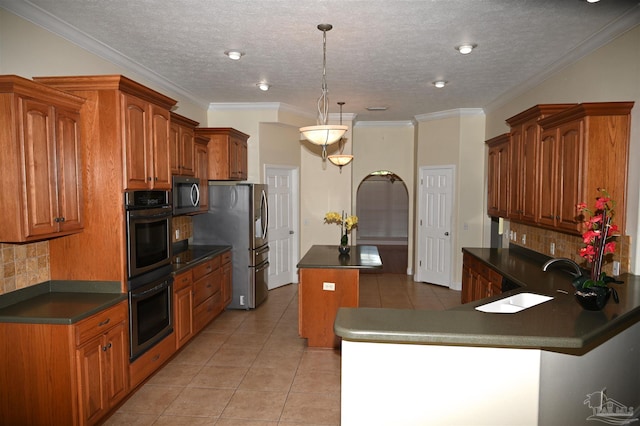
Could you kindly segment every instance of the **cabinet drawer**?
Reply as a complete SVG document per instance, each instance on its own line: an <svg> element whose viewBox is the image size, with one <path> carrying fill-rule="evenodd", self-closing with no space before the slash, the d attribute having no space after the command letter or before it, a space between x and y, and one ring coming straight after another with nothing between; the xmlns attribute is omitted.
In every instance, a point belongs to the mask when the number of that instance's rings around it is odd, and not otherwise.
<svg viewBox="0 0 640 426"><path fill-rule="evenodd" d="M194 332L198 332L203 328L222 311L222 297L221 292L217 292L195 308L194 311Z"/></svg>
<svg viewBox="0 0 640 426"><path fill-rule="evenodd" d="M220 270L216 268L215 272L202 278L194 283L194 306L197 306L211 296L216 293L220 292L221 288L221 283Z"/></svg>
<svg viewBox="0 0 640 426"><path fill-rule="evenodd" d="M128 322L128 306L126 301L122 301L116 305L77 323L74 328L76 343L77 347L90 339L103 333L115 325L122 322Z"/></svg>
<svg viewBox="0 0 640 426"><path fill-rule="evenodd" d="M218 256L208 261L196 266L192 270L192 279L195 281L219 268L220 264L220 256Z"/></svg>
<svg viewBox="0 0 640 426"><path fill-rule="evenodd" d="M175 351L175 333L172 333L129 365L130 381L130 388L133 389L141 383L159 368L172 356Z"/></svg>
<svg viewBox="0 0 640 426"><path fill-rule="evenodd" d="M191 285L192 281L192 272L193 271L189 270L188 271L178 274L180 275L175 276L174 283L174 292L182 289Z"/></svg>
<svg viewBox="0 0 640 426"><path fill-rule="evenodd" d="M221 255L221 264L223 265L227 263L231 262L231 258L232 256L231 251L227 251Z"/></svg>

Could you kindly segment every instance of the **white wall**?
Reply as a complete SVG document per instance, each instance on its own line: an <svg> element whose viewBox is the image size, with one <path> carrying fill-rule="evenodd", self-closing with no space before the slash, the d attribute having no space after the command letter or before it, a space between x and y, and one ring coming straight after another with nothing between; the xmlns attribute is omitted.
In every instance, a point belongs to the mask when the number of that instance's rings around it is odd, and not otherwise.
<svg viewBox="0 0 640 426"><path fill-rule="evenodd" d="M354 126L353 169L353 181L352 196L355 201L360 183L372 172L380 170L388 170L393 172L401 178L406 186L409 200L407 221L408 225L408 263L407 267L408 273L412 273L414 245L414 219L415 167L414 163L415 139L415 128L414 123L407 121L403 122L361 122Z"/></svg>
<svg viewBox="0 0 640 426"><path fill-rule="evenodd" d="M460 288L462 265L462 247L483 247L484 226L482 221L486 215L485 150L484 138L485 132L485 119L483 111L478 109L462 109L432 114L428 114L418 117L419 123L416 160L417 168L424 166L441 166L454 165L456 173L455 180L456 187L454 196L451 222L453 253L452 265L453 271L451 288Z"/></svg>
<svg viewBox="0 0 640 426"><path fill-rule="evenodd" d="M206 123L206 106L198 103L170 88L155 81L148 75L120 65L115 64L72 43L36 25L0 8L0 74L14 74L27 78L38 76L83 75L121 74L166 95L178 101L175 111L182 115L201 123Z"/></svg>

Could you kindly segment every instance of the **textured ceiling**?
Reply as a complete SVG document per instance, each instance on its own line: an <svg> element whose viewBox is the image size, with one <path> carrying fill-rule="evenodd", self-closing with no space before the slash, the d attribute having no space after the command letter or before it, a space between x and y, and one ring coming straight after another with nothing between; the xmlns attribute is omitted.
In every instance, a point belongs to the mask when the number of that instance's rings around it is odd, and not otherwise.
<svg viewBox="0 0 640 426"><path fill-rule="evenodd" d="M154 78L202 104L240 102L281 102L313 115L321 88L322 66L322 33L315 28L321 23L331 23L334 29L327 33L327 77L331 113L338 111L337 101L346 101L344 112L356 114L356 121L410 120L419 115L459 108L483 108L505 93L516 93L640 23L640 3L636 0L603 0L593 5L581 0L175 0L168 1L133 0L0 0L0 6L104 55L120 57L125 63L151 70ZM463 42L477 43L478 47L469 55L462 56L453 47ZM240 61L231 61L223 53L231 48L246 53ZM437 89L430 84L439 78L450 82L444 89ZM272 85L268 92L262 92L255 86L262 80ZM386 112L368 112L368 106L387 106Z"/></svg>

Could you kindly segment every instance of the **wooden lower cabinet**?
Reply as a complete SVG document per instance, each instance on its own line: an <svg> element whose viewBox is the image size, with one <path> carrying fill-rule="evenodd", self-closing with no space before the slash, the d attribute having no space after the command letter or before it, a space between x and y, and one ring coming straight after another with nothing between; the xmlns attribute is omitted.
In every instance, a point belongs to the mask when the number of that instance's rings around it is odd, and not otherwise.
<svg viewBox="0 0 640 426"><path fill-rule="evenodd" d="M0 341L4 342L0 351L0 382L0 424L67 425L89 425L98 423L110 410L126 396L129 390L128 366L128 312L127 301L123 301L73 325L49 324L0 323Z"/></svg>
<svg viewBox="0 0 640 426"><path fill-rule="evenodd" d="M502 283L503 277L497 272L468 253L463 253L463 260L462 286L461 299L461 303L467 303L496 295L502 293Z"/></svg>
<svg viewBox="0 0 640 426"><path fill-rule="evenodd" d="M173 310L174 314L174 330L176 339L176 349L180 348L193 337L194 332L193 321L193 291L192 272L189 270L176 276L174 282Z"/></svg>
<svg viewBox="0 0 640 426"><path fill-rule="evenodd" d="M194 334L201 330L223 310L221 291L221 284L220 255L206 262L193 268L193 274L194 308L193 312L194 330Z"/></svg>
<svg viewBox="0 0 640 426"><path fill-rule="evenodd" d="M191 269L176 276L174 282L174 321L175 343L176 349L180 349L184 345L224 310L231 300L232 284L232 256L230 250L196 266Z"/></svg>
<svg viewBox="0 0 640 426"><path fill-rule="evenodd" d="M340 307L358 307L359 301L359 269L333 269L311 268L299 268L300 279L299 290L299 335L307 340L308 347L336 348L340 346L340 338L334 334L333 327L336 314Z"/></svg>

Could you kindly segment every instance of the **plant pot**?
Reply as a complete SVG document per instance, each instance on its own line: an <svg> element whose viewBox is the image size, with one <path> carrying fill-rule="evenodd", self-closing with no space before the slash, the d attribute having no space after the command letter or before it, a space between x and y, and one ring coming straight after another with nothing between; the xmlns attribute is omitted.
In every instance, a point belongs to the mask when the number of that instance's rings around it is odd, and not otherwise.
<svg viewBox="0 0 640 426"><path fill-rule="evenodd" d="M340 254L344 255L349 253L350 251L350 246L344 245L339 245L338 248Z"/></svg>
<svg viewBox="0 0 640 426"><path fill-rule="evenodd" d="M575 297L577 301L584 309L594 311L602 310L607 303L611 295L612 290L608 287L590 287L592 288L585 289L581 291L579 290L575 292Z"/></svg>

